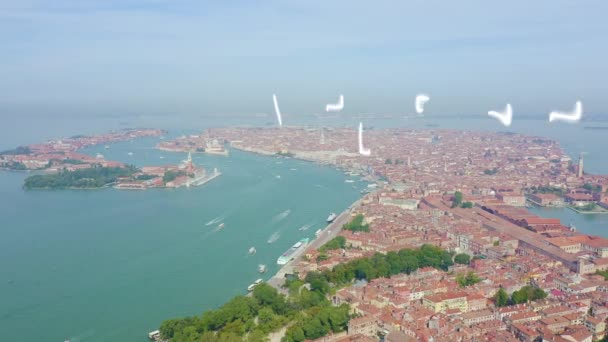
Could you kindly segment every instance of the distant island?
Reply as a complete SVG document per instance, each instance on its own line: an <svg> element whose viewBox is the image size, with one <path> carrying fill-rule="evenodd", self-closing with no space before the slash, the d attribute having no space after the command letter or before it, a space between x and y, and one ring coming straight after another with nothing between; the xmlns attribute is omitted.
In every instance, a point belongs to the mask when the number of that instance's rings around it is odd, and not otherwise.
<svg viewBox="0 0 608 342"><path fill-rule="evenodd" d="M194 166L190 150L183 150L188 153L188 158L178 165L150 166L139 169L134 166L115 161L107 161L101 153L94 157L76 152L82 148L88 146L103 144L109 149L108 143L134 139L142 137L161 136L166 131L157 129L126 129L116 132L94 136L76 135L66 139L52 140L42 144L34 144L0 152L0 169L19 171L43 171L47 174L37 174L26 178L23 187L28 190L53 189L93 189L111 186L118 189L145 189L157 187L171 188L199 186L217 177L222 174L215 168L210 174L202 167Z"/></svg>

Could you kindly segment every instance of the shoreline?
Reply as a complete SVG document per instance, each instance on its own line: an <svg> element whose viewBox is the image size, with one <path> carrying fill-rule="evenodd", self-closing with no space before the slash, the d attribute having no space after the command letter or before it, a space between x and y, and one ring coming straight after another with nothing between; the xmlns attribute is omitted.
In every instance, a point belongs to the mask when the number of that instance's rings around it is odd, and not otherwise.
<svg viewBox="0 0 608 342"><path fill-rule="evenodd" d="M282 293L286 293L285 289L281 287L284 283L286 275L294 273L294 268L304 254L311 248L317 249L340 234L345 220L350 219L350 215L353 209L357 208L364 197L360 197L345 209L337 215L336 219L321 229L321 233L310 241L305 248L290 261L284 265L280 267L274 275L265 282L267 283L275 288Z"/></svg>

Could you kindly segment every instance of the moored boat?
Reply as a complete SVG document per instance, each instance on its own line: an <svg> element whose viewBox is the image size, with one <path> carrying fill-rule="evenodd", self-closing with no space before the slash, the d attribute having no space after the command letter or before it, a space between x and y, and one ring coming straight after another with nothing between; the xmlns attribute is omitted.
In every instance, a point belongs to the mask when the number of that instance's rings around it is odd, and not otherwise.
<svg viewBox="0 0 608 342"><path fill-rule="evenodd" d="M333 211L328 217L327 220L328 224L329 223L333 222L335 220L337 216Z"/></svg>
<svg viewBox="0 0 608 342"><path fill-rule="evenodd" d="M309 240L308 238L303 238L292 246L292 247L280 256L277 260L277 264L282 265L284 265L291 261L293 258L297 256L298 252L303 251L307 244L308 244Z"/></svg>

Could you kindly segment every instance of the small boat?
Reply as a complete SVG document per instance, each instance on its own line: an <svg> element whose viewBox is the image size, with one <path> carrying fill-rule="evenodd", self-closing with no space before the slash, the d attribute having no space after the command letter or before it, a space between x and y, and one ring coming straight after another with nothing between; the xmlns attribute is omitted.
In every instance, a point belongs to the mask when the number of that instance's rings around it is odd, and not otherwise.
<svg viewBox="0 0 608 342"><path fill-rule="evenodd" d="M148 335L149 339L154 341L159 338L160 338L160 331L158 330L157 330L150 332ZM68 341L67 341L65 342L70 342Z"/></svg>
<svg viewBox="0 0 608 342"><path fill-rule="evenodd" d="M256 251L255 247L251 247L249 250L249 254L253 255L254 253L255 255Z"/></svg>
<svg viewBox="0 0 608 342"><path fill-rule="evenodd" d="M164 156L160 156L160 159L164 159L165 157Z"/></svg>
<svg viewBox="0 0 608 342"><path fill-rule="evenodd" d="M259 278L261 279L257 279L254 283L256 285L258 285L262 283L263 281L263 279Z"/></svg>
<svg viewBox="0 0 608 342"><path fill-rule="evenodd" d="M220 223L217 228L219 229L217 230L222 229L223 229L225 225L224 223Z"/></svg>
<svg viewBox="0 0 608 342"><path fill-rule="evenodd" d="M348 179L344 181L347 183L354 183L354 180Z"/></svg>
<svg viewBox="0 0 608 342"><path fill-rule="evenodd" d="M96 159L104 159L104 157L101 153L97 153L96 155Z"/></svg>
<svg viewBox="0 0 608 342"><path fill-rule="evenodd" d="M104 149L108 149L111 147L108 145L103 146L106 148Z"/></svg>
<svg viewBox="0 0 608 342"><path fill-rule="evenodd" d="M258 272L261 273L265 273L266 271L266 265L262 264L261 263L258 267Z"/></svg>
<svg viewBox="0 0 608 342"><path fill-rule="evenodd" d="M250 284L247 289L249 292L253 291L254 287L255 289L256 284Z"/></svg>
<svg viewBox="0 0 608 342"><path fill-rule="evenodd" d="M282 177L279 175L274 176L278 179L279 179Z"/></svg>
<svg viewBox="0 0 608 342"><path fill-rule="evenodd" d="M133 154L133 152L128 152L127 154L130 156L134 155Z"/></svg>
<svg viewBox="0 0 608 342"><path fill-rule="evenodd" d="M315 232L315 236L317 237L321 235L322 231L323 230L319 229Z"/></svg>
<svg viewBox="0 0 608 342"><path fill-rule="evenodd" d="M331 213L330 214L327 219L327 223L332 223L337 217L337 215L333 212Z"/></svg>

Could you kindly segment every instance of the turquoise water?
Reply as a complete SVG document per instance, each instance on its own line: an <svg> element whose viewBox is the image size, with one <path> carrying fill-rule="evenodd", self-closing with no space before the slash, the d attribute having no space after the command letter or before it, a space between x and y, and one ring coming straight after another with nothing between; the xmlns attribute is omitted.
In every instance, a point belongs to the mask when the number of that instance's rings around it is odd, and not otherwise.
<svg viewBox="0 0 608 342"><path fill-rule="evenodd" d="M579 214L567 208L553 208L533 207L529 210L538 216L550 218L558 218L565 225L573 224L577 229L577 231L587 234L608 237L608 214Z"/></svg>
<svg viewBox="0 0 608 342"><path fill-rule="evenodd" d="M209 168L218 167L223 175L202 187L186 189L134 191L109 189L86 191L46 191L24 192L20 187L25 174L0 172L0 194L4 204L0 208L0 268L2 276L0 283L0 330L5 341L147 341L147 332L156 329L163 319L198 313L221 304L234 295L246 293L246 287L259 277L257 266L261 263L269 265L266 279L276 272L278 256L302 237L313 237L330 211L342 211L358 198L364 182L345 183L345 175L333 169L291 159L281 159L231 151L230 157L214 156L195 156L194 161ZM138 141L114 144L108 151L100 147L88 149L89 153L101 152L108 158L134 163L139 166L179 162L185 154L163 153L152 149L157 139L143 139ZM219 223L205 225L218 216L225 225L224 229L215 231ZM306 231L297 230L306 223L314 225ZM257 247L257 254L250 256L247 249ZM273 234L278 239L273 243L267 242Z"/></svg>
<svg viewBox="0 0 608 342"><path fill-rule="evenodd" d="M24 173L0 172L0 328L4 340L23 341L147 341L146 333L156 328L162 320L173 317L196 314L219 305L234 295L245 293L246 286L258 278L257 265L263 263L269 266L265 279L277 271L276 258L301 237L312 237L330 211L340 211L357 199L363 183L344 183L345 177L336 170L290 159L279 159L232 151L230 157L195 155L194 161L208 168L218 167L224 175L201 188L169 190L121 191L111 189L91 191L51 191L23 192L21 188ZM6 121L0 128L0 150L62 136L99 133L126 127L157 127L171 129L174 134L186 127L238 125L266 125L273 122L269 118L241 117L218 119L131 116L127 117L24 117ZM587 171L608 174L608 161L603 150L608 142L608 131L591 131L582 129L582 125L552 125L540 120L516 120L508 130L557 139L571 156L576 157L580 151L588 152L585 163ZM124 161L139 166L180 162L186 155L155 151L152 146L159 140L152 138L114 144L107 150L100 146L87 149L90 154L103 153L107 159ZM442 128L500 131L506 130L494 120L436 118L406 119L397 117L389 120L362 120L366 126L424 128L429 124L437 124ZM564 224L574 223L581 232L608 236L608 215L579 215L567 209L538 209L531 209L541 216L560 218ZM359 119L295 119L285 116L285 123L357 127ZM215 233L216 224L206 226L206 222L221 216L226 228ZM303 233L297 229L306 224L315 225ZM248 257L247 250L254 245L258 253ZM273 236L278 238L272 245L266 242Z"/></svg>

